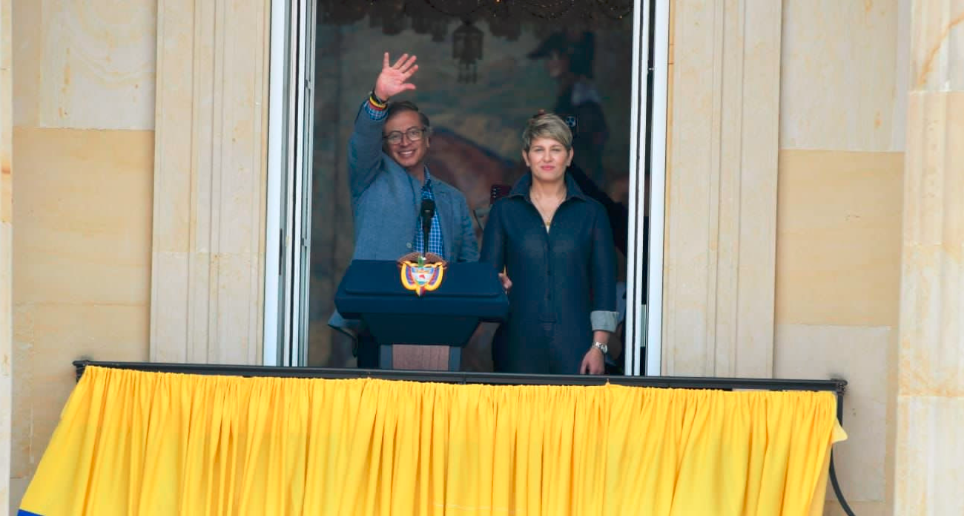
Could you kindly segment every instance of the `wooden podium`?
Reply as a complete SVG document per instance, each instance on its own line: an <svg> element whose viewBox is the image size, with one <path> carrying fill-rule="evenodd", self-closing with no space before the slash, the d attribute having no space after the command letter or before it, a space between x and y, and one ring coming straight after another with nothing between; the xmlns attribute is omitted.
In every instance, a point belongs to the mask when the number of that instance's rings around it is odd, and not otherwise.
<svg viewBox="0 0 964 516"><path fill-rule="evenodd" d="M392 361L392 369L400 370L452 370L449 363L451 350L450 346L426 346L406 344L396 344L393 346Z"/></svg>

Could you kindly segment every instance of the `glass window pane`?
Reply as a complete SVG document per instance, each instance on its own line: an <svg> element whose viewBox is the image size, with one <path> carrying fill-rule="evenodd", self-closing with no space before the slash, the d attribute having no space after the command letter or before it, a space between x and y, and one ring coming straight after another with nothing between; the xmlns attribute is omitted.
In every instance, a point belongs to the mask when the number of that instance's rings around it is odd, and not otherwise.
<svg viewBox="0 0 964 516"><path fill-rule="evenodd" d="M476 235L481 247L482 227L494 193L502 196L527 170L521 158L521 134L528 119L541 109L559 114L574 128L574 163L585 173L578 178L584 191L607 205L617 248L619 295L625 293L626 248L629 207L629 172L633 37L633 1L555 3L545 8L534 2L493 2L480 8L478 2L416 0L375 2L320 1L316 37L311 234L308 366L355 367L350 338L327 326L334 307L333 296L354 251L353 218L348 184L347 147L354 120L381 70L383 52L390 52L393 63L403 52L418 55L419 69L412 79L418 90L400 95L397 100L412 100L429 117L433 129L427 163L431 175L461 190L469 205ZM470 370L491 370L490 333L464 351L463 368ZM620 333L613 337L613 371L622 369Z"/></svg>

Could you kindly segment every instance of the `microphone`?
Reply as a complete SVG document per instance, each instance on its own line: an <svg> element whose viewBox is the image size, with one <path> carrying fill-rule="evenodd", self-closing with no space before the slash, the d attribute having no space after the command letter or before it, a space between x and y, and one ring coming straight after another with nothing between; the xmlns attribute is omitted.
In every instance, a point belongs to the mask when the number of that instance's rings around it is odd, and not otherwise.
<svg viewBox="0 0 964 516"><path fill-rule="evenodd" d="M435 202L430 199L423 199L421 202L420 214L421 216L423 236L423 248L422 256L427 256L429 249L429 237L431 226L431 221L435 213Z"/></svg>

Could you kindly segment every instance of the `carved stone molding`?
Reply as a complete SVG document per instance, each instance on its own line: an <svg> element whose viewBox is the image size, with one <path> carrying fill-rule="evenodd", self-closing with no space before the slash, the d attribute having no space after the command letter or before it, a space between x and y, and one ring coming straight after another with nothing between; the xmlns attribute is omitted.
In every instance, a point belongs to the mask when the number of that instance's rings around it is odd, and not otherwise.
<svg viewBox="0 0 964 516"><path fill-rule="evenodd" d="M667 207L664 280L663 375L771 377L773 360L776 234L782 3L766 0L676 0L673 4L673 66L666 196Z"/></svg>
<svg viewBox="0 0 964 516"><path fill-rule="evenodd" d="M261 364L266 176L268 69L270 13L269 0L158 0L156 129L151 316L151 360L166 362Z"/></svg>
<svg viewBox="0 0 964 516"><path fill-rule="evenodd" d="M960 495L961 481L964 477L964 449L960 429L964 421L964 241L964 71L964 0L920 0L912 2L910 69L904 187L903 234L898 365L895 514L964 514L964 500Z"/></svg>

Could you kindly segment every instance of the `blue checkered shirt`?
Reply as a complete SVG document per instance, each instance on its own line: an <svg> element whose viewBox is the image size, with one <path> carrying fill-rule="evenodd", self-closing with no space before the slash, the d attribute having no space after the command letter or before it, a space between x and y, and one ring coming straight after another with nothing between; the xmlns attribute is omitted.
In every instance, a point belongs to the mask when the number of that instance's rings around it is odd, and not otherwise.
<svg viewBox="0 0 964 516"><path fill-rule="evenodd" d="M376 109L372 104L372 103L366 100L364 104L365 110L372 120L378 121L384 119L387 115L387 109Z"/></svg>
<svg viewBox="0 0 964 516"><path fill-rule="evenodd" d="M444 248L439 219L439 214L436 212L431 221L431 225L429 235L429 245L428 252L436 254L444 259ZM431 177L427 169L425 171L425 181L421 189L421 199L436 201L432 189L432 182ZM419 219L416 226L415 246L414 247L415 251L424 253L424 247L421 215L419 215Z"/></svg>
<svg viewBox="0 0 964 516"><path fill-rule="evenodd" d="M429 235L429 247L428 252L436 254L444 259L444 248L439 218L439 214L436 212L432 219ZM432 180L427 168L425 171L425 180L421 190L421 199L436 201L432 189ZM424 254L424 248L421 215L419 215L416 226L416 230L414 240L414 251L419 252ZM387 110L380 110L373 108L370 102L365 101L365 109L372 120L380 120L387 116Z"/></svg>

